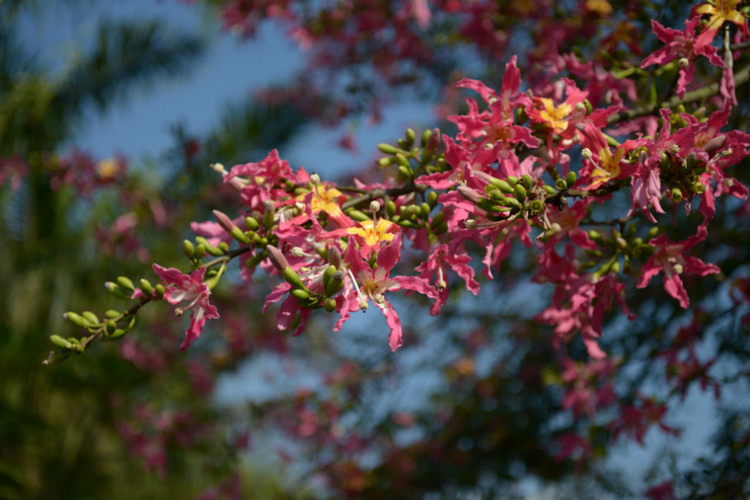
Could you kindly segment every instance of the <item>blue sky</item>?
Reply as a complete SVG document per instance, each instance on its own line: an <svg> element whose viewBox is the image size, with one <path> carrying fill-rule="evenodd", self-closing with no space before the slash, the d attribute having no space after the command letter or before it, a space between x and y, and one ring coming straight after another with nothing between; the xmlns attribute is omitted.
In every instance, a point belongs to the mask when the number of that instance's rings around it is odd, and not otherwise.
<svg viewBox="0 0 750 500"><path fill-rule="evenodd" d="M208 19L199 8L178 0L130 0L126 2L109 1L95 2L82 1L71 7L60 1L47 3L43 9L24 20L21 31L30 44L41 49L44 63L62 70L64 61L75 55L91 36L100 20L108 18L161 18L175 28L199 34L210 41L208 51L187 76L161 82L148 89L132 93L128 98L118 102L104 117L91 113L74 142L76 146L103 159L120 153L135 162L146 157L154 159L171 146L170 125L182 122L190 132L200 134L209 131L217 123L226 104L243 98L258 88L287 80L303 65L305 56L294 43L286 39L278 25L264 25L253 40L243 40L231 34L221 32L219 23ZM355 132L361 154L357 158L335 146L345 127L334 130L309 129L281 154L296 167L302 165L309 169L329 176L360 166L377 157L376 147L378 143L400 137L407 126L430 125L433 118L430 106L424 103L401 103L385 110L383 123L375 127L357 124ZM247 161L256 161L260 158L248 158Z"/></svg>

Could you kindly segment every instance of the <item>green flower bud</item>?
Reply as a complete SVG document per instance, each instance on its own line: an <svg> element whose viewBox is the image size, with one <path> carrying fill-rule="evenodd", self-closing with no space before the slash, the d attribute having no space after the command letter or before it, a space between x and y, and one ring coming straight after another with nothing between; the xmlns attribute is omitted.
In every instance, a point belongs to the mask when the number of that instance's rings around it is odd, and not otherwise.
<svg viewBox="0 0 750 500"><path fill-rule="evenodd" d="M556 194L556 189L549 185L544 184L543 187L544 191L549 195L552 196Z"/></svg>
<svg viewBox="0 0 750 500"><path fill-rule="evenodd" d="M299 288L296 288L292 290L291 289L290 294L300 301L304 303L306 303L310 298L310 294L306 291Z"/></svg>
<svg viewBox="0 0 750 500"><path fill-rule="evenodd" d="M200 260L205 256L206 252L206 247L202 244L197 244L195 250L195 254L194 256L196 260Z"/></svg>
<svg viewBox="0 0 750 500"><path fill-rule="evenodd" d="M336 307L336 301L333 297L329 297L324 300L323 306L327 312L331 312L335 311Z"/></svg>
<svg viewBox="0 0 750 500"><path fill-rule="evenodd" d="M565 179L559 178L555 181L555 186L558 190L563 191L567 189L568 185Z"/></svg>
<svg viewBox="0 0 750 500"><path fill-rule="evenodd" d="M387 156L389 157L384 157L377 160L377 163L380 168L384 168L394 164L396 160L393 156Z"/></svg>
<svg viewBox="0 0 750 500"><path fill-rule="evenodd" d="M683 199L683 195L681 189L678 187L673 187L670 192L670 196L672 200L676 203L680 203Z"/></svg>
<svg viewBox="0 0 750 500"><path fill-rule="evenodd" d="M423 201L420 205L420 212L419 214L420 218L424 219L428 218L431 211L431 208L429 204Z"/></svg>
<svg viewBox="0 0 750 500"><path fill-rule="evenodd" d="M570 171L567 175L565 181L566 179L567 186L570 187L574 185L577 179L577 175L574 171Z"/></svg>
<svg viewBox="0 0 750 500"><path fill-rule="evenodd" d="M532 213L537 213L543 210L544 206L544 203L540 200L536 199L531 202L530 207Z"/></svg>
<svg viewBox="0 0 750 500"><path fill-rule="evenodd" d="M507 181L511 186L515 186L518 182L518 177L510 175L510 176L507 177Z"/></svg>
<svg viewBox="0 0 750 500"><path fill-rule="evenodd" d="M398 165L398 171L402 176L407 178L411 178L412 172L410 168L402 165Z"/></svg>
<svg viewBox="0 0 750 500"><path fill-rule="evenodd" d="M523 185L519 184L516 184L514 189L514 193L516 198L519 202L523 202L526 200L527 196L527 192Z"/></svg>
<svg viewBox="0 0 750 500"><path fill-rule="evenodd" d="M73 344L69 342L61 336L52 334L50 337L50 339L55 346L65 349L71 349L73 346Z"/></svg>
<svg viewBox="0 0 750 500"><path fill-rule="evenodd" d="M128 299L131 297L117 284L113 282L105 282L105 288L116 297L122 299Z"/></svg>
<svg viewBox="0 0 750 500"><path fill-rule="evenodd" d="M427 196L427 200L429 205L433 208L437 205L439 194L435 191L430 191Z"/></svg>
<svg viewBox="0 0 750 500"><path fill-rule="evenodd" d="M109 319L118 318L121 314L119 311L110 309L110 310L105 311L104 316Z"/></svg>
<svg viewBox="0 0 750 500"><path fill-rule="evenodd" d="M348 216L355 220L360 221L370 220L370 216L358 210L354 209L350 209L345 212Z"/></svg>
<svg viewBox="0 0 750 500"><path fill-rule="evenodd" d="M394 216L396 212L396 207L397 209L395 202L392 200L388 200L385 204L385 211L389 218Z"/></svg>
<svg viewBox="0 0 750 500"><path fill-rule="evenodd" d="M523 185L526 189L530 189L532 184L532 179L528 174L524 174L522 178L521 177L521 181Z"/></svg>
<svg viewBox="0 0 750 500"><path fill-rule="evenodd" d="M338 270L332 274L330 279L325 287L325 294L330 297L331 297L340 291L343 286L345 275L343 271Z"/></svg>
<svg viewBox="0 0 750 500"><path fill-rule="evenodd" d="M125 290L132 293L135 289L135 287L132 281L128 278L124 276L119 276L116 281L119 286Z"/></svg>
<svg viewBox="0 0 750 500"><path fill-rule="evenodd" d="M333 276L337 271L337 270L336 266L332 265L328 265L324 272L322 280L323 280L323 289L327 291L330 280Z"/></svg>
<svg viewBox="0 0 750 500"><path fill-rule="evenodd" d="M162 284L159 284L155 285L154 290L158 299L160 299L164 296L165 292L165 288Z"/></svg>
<svg viewBox="0 0 750 500"><path fill-rule="evenodd" d="M139 283L140 285L141 290L144 294L147 297L152 298L153 288L151 284L148 280L142 278Z"/></svg>
<svg viewBox="0 0 750 500"><path fill-rule="evenodd" d="M433 231L444 222L445 218L445 213L441 211L435 214L430 223L430 227Z"/></svg>
<svg viewBox="0 0 750 500"><path fill-rule="evenodd" d="M496 186L502 193L507 194L512 194L514 191L513 187L506 181L501 179L491 178L490 181L491 185Z"/></svg>
<svg viewBox="0 0 750 500"><path fill-rule="evenodd" d="M260 224L258 220L253 217L248 216L245 220L247 229L255 232L260 226Z"/></svg>
<svg viewBox="0 0 750 500"><path fill-rule="evenodd" d="M183 251L186 256L190 259L194 259L195 250L194 246L192 242L186 239L185 239L182 244Z"/></svg>
<svg viewBox="0 0 750 500"><path fill-rule="evenodd" d="M83 317L73 312L67 312L62 316L76 326L83 328L89 325L87 325Z"/></svg>
<svg viewBox="0 0 750 500"><path fill-rule="evenodd" d="M408 128L405 134L406 140L409 145L409 146L413 145L416 139L416 135L414 130L410 128Z"/></svg>
<svg viewBox="0 0 750 500"><path fill-rule="evenodd" d="M380 143L377 147L379 151L385 154L392 155L394 155L399 152L399 149L394 146L390 144L384 143Z"/></svg>
<svg viewBox="0 0 750 500"><path fill-rule="evenodd" d="M86 326L93 327L100 325L100 320L98 316L94 313L90 311L83 311L82 316L85 321L85 322L89 324Z"/></svg>
<svg viewBox="0 0 750 500"><path fill-rule="evenodd" d="M423 148L427 145L429 140L432 133L432 131L428 129L423 132L423 133L421 137L420 144Z"/></svg>
<svg viewBox="0 0 750 500"><path fill-rule="evenodd" d="M648 241L656 237L660 230L658 226L653 226L649 231L647 235L646 241Z"/></svg>
<svg viewBox="0 0 750 500"><path fill-rule="evenodd" d="M105 332L107 336L113 335L116 332L117 328L116 322L114 320L110 320L105 323Z"/></svg>

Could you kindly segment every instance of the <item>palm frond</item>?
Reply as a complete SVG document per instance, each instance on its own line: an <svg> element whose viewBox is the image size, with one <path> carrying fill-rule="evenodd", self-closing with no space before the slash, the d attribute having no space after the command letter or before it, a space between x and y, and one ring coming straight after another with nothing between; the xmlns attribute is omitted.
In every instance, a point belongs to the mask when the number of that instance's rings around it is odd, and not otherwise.
<svg viewBox="0 0 750 500"><path fill-rule="evenodd" d="M201 38L172 31L159 20L145 21L105 21L99 25L92 50L77 59L59 82L53 105L53 111L69 119L73 117L80 118L87 107L93 105L98 111L103 112L136 88L142 88L166 77L177 77L183 75L204 51L205 45Z"/></svg>

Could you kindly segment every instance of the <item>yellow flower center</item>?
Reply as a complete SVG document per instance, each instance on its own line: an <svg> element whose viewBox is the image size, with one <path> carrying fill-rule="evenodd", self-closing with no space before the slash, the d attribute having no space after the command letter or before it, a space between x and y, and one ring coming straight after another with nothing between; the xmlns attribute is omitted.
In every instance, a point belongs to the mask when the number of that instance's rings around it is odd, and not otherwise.
<svg viewBox="0 0 750 500"><path fill-rule="evenodd" d="M347 229L347 233L357 235L363 238L368 246L374 246L380 242L388 242L392 241L394 237L394 233L389 231L395 224L385 219L379 219L376 225L372 220L368 220L360 222L358 227L352 227Z"/></svg>
<svg viewBox="0 0 750 500"><path fill-rule="evenodd" d="M338 198L343 194L335 188L327 188L324 184L319 184L313 187L314 191L311 203L313 213L317 213L323 211L331 215L336 215L342 212L338 203ZM297 201L303 201L306 195L304 194L297 197Z"/></svg>
<svg viewBox="0 0 750 500"><path fill-rule="evenodd" d="M551 99L547 98L541 98L540 100L545 108L539 114L541 119L557 133L561 133L567 128L568 124L567 117L571 114L573 107L567 103L563 103L556 107Z"/></svg>
<svg viewBox="0 0 750 500"><path fill-rule="evenodd" d="M739 26L745 26L747 21L744 15L735 9L742 0L709 0L709 3L700 6L696 11L702 15L706 14L711 16L705 30L718 30L725 21L729 21Z"/></svg>
<svg viewBox="0 0 750 500"><path fill-rule="evenodd" d="M604 183L617 177L620 172L620 168L619 164L624 155L624 149L617 147L614 157L608 148L604 148L599 151L599 162L592 173L592 175L595 179L591 186Z"/></svg>

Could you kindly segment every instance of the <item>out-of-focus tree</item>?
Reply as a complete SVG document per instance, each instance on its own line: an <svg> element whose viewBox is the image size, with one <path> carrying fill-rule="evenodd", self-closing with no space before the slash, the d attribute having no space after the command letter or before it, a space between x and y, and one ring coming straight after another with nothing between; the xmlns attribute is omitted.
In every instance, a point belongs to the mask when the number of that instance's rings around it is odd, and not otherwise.
<svg viewBox="0 0 750 500"><path fill-rule="evenodd" d="M138 165L138 161L123 157L98 159L74 146L91 113L103 114L127 101L133 93L186 75L198 66L209 40L181 31L158 19L101 21L91 38L54 71L48 69L45 48L28 44L18 29L19 19L33 20L43 7L36 2L0 1L0 231L3 236L0 270L0 498L9 500L58 498L218 498L240 494L245 498L305 498L304 487L289 494L275 475L269 475L238 456L249 436L214 408L210 397L215 369L206 358L180 356L171 349L177 341L172 323L143 317L139 324L150 333L138 342L129 340L103 348L101 355L51 369L40 364L49 349L49 336L59 330L60 318L71 304L106 309L115 305L102 286L112 275L132 273L150 258L166 259L192 217L189 213L222 203L215 189L206 190L212 176L205 154L234 161L240 156L288 141L306 122L292 107L255 105L248 101L227 109L222 122L204 139L175 126L174 146L158 165ZM68 2L77 13L86 10L86 2Z"/></svg>

